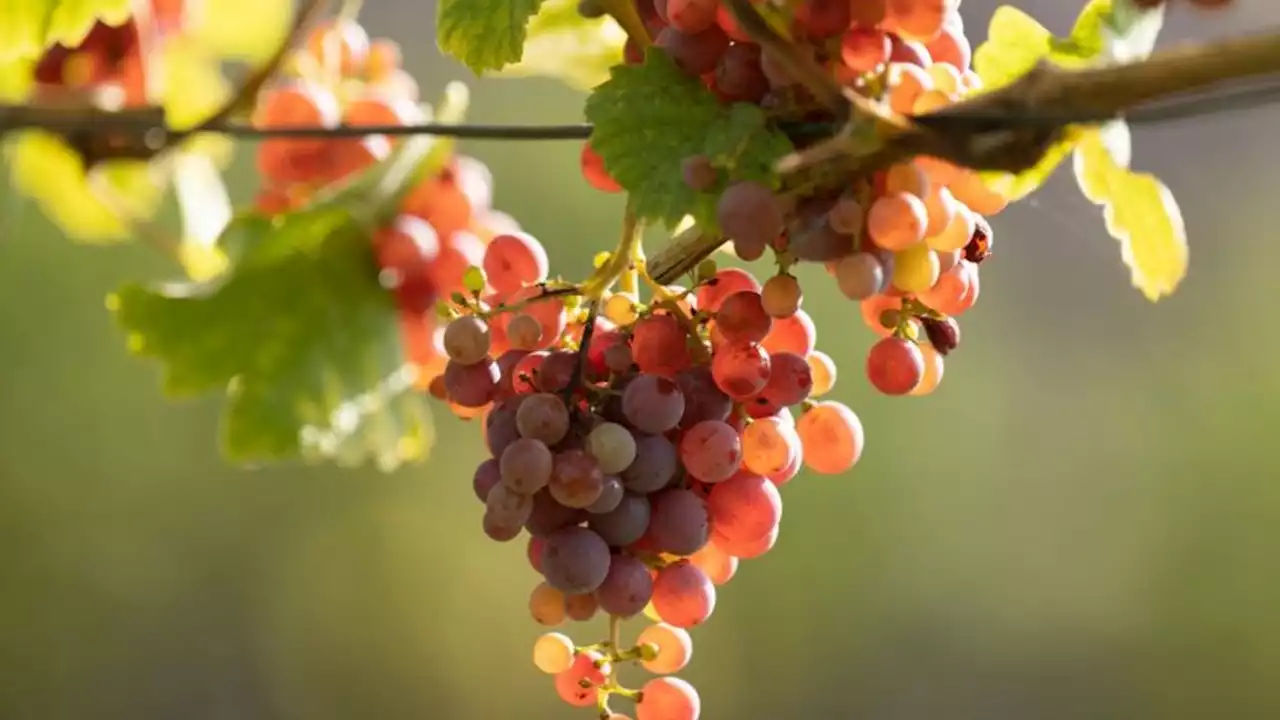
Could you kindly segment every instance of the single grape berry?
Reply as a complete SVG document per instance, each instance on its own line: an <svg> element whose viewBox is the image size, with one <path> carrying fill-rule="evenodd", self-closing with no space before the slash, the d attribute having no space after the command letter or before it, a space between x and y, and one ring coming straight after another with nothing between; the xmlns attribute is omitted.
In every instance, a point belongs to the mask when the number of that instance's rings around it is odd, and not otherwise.
<svg viewBox="0 0 1280 720"><path fill-rule="evenodd" d="M954 318L944 318L938 319L925 316L922 320L923 327L929 342L939 354L945 356L958 347L960 340L960 331L958 323Z"/></svg>
<svg viewBox="0 0 1280 720"><path fill-rule="evenodd" d="M963 248L964 259L978 265L991 255L992 249L993 234L989 223L983 216L975 214L974 219L975 223L973 232L969 241Z"/></svg>
<svg viewBox="0 0 1280 720"><path fill-rule="evenodd" d="M912 341L904 338L889 337L882 339L871 348L867 358L866 371L868 378L877 389L888 395L905 395L915 388L922 380L925 368L923 356L918 346Z"/></svg>

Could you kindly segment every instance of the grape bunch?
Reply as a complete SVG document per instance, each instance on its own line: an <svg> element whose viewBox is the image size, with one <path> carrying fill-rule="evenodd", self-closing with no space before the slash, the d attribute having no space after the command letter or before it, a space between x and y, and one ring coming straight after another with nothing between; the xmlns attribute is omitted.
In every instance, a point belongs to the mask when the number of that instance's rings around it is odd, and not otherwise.
<svg viewBox="0 0 1280 720"><path fill-rule="evenodd" d="M727 182L708 157L692 155L683 162L684 183L696 191L721 189L716 219L737 256L749 262L773 253L780 271L766 283L764 297L776 312L800 305L801 290L788 268L799 262L823 263L842 295L859 303L864 322L881 337L866 357L866 375L876 389L888 395L925 395L935 390L943 375L944 357L958 346L960 334L956 318L971 308L980 296L979 265L991 255L993 235L986 218L1004 210L1008 201L985 186L976 172L930 157L916 157L832 191L815 194L806 186L775 191L756 182ZM909 116L941 109L982 86L970 66L971 50L955 0L803 0L795 4L791 32L797 51L814 60L842 85ZM641 0L639 7L657 48L727 103L755 103L769 111L800 149L817 140L805 128L835 119L744 33L720 0ZM606 192L618 189L587 141L582 154L582 173L591 185ZM643 62L643 54L633 42L627 47L626 62Z"/></svg>
<svg viewBox="0 0 1280 720"><path fill-rule="evenodd" d="M419 182L406 196L395 219L374 232L371 240L382 284L393 292L401 315L402 335L409 361L415 366L422 390L444 371L445 357L441 344L443 329L436 321L435 308L438 301L466 291L465 271L481 262L487 244L504 233L519 232L520 227L511 217L492 208L493 177L483 162L456 154L442 172ZM264 90L257 100L252 121L257 127L392 127L425 122L425 112L418 102L418 85L402 67L399 45L388 39L372 39L355 20L337 19L316 27L286 61L282 79ZM271 138L258 144L255 161L263 181L256 203L259 210L270 215L306 206L320 189L350 178L389 156L398 139L380 133L353 137Z"/></svg>
<svg viewBox="0 0 1280 720"><path fill-rule="evenodd" d="M692 685L668 675L685 667L692 648L687 630L708 620L717 602L717 587L732 579L740 561L766 554L777 541L782 511L781 489L805 466L820 473L841 473L853 467L862 453L865 435L859 418L844 404L819 399L835 382L835 365L817 348L815 324L791 297L743 270L702 263L691 289L647 283L653 292L645 301L635 291L620 291L583 302L577 287L548 279L546 252L532 235L516 233L499 236L485 248L482 264L468 271L469 296L444 303L441 312L452 317L442 336L448 365L430 384L434 396L479 413L489 454L472 477L476 495L484 505L483 532L495 541L510 542L527 533L528 561L542 579L529 596L533 620L547 627L604 613L619 620L644 614L655 622L624 648L619 638L579 647L558 632L541 637L534 648L537 666L554 675L557 694L572 706L596 706L608 718L610 697L634 698L638 720L693 720L701 704ZM634 661L661 675L636 690L620 686L613 668Z"/></svg>

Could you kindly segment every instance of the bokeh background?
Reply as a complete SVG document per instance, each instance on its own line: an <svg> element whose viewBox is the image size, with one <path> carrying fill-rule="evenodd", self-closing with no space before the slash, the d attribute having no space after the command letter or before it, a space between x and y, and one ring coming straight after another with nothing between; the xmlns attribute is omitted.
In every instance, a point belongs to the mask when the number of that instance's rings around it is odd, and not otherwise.
<svg viewBox="0 0 1280 720"><path fill-rule="evenodd" d="M994 220L998 255L984 268L984 298L964 320L965 347L949 361L942 389L929 399L877 398L859 375L870 335L820 271L806 274L807 307L822 328L819 346L844 363L838 396L859 411L868 429L869 449L857 469L843 477L802 476L787 488L782 540L723 590L713 622L695 632L696 658L685 675L702 690L707 718L863 718L868 720L1280 718L1280 372L1273 297L1279 260L1274 186L1280 179L1280 111L1271 108L1136 131L1135 164L1160 173L1181 200L1193 246L1191 273L1175 297L1152 306L1133 289L1096 210L1079 195L1067 170L1038 195ZM483 537L469 478L482 453L478 429L438 412L438 449L430 463L393 474L295 466L249 471L228 467L216 455L217 400L169 405L160 396L157 367L129 356L104 307L103 297L124 278L161 277L162 268L140 249L75 248L19 198L4 197L0 259L0 716L7 719L367 720L570 717L528 657L538 629L527 616L524 598L535 581L520 544L498 545ZM579 178L575 143L467 144L497 175L496 202L545 242L561 272L576 275L615 237L620 202L591 192ZM400 39L426 93L468 73L436 54L431 0L375 0L362 13L371 32ZM548 80L474 81L473 120L529 123L578 121L582 97ZM1216 15L1176 8L1162 43L1280 25L1276 0L1240 0ZM1055 30L1067 30L1079 3L1031 0L1019 3ZM980 40L996 2L967 0L962 7L973 39ZM249 198L254 178L244 162L232 174L235 197ZM595 624L573 631L586 640L604 631Z"/></svg>

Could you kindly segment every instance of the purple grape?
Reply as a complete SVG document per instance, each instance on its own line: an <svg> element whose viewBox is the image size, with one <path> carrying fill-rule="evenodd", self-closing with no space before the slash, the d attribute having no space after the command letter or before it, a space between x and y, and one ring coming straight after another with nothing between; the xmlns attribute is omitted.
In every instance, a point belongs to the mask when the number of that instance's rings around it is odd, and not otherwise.
<svg viewBox="0 0 1280 720"><path fill-rule="evenodd" d="M676 476L679 465L679 452L675 445L668 439L660 435L638 435L636 439L636 456L632 463L622 474L623 485L629 490L638 493L650 493L667 487Z"/></svg>
<svg viewBox="0 0 1280 720"><path fill-rule="evenodd" d="M597 533L608 545L617 547L626 546L639 540L646 532L650 518L650 503L645 496L626 492L616 508L608 513L589 516L587 522L589 528Z"/></svg>
<svg viewBox="0 0 1280 720"><path fill-rule="evenodd" d="M601 609L610 614L625 617L631 617L641 612L648 603L652 595L653 581L648 568L642 561L630 555L615 552L612 556L605 579L595 593Z"/></svg>
<svg viewBox="0 0 1280 720"><path fill-rule="evenodd" d="M696 365L679 372L675 379L685 398L685 410L680 422L680 427L687 428L705 420L725 421L733 410L733 401L715 384L709 365Z"/></svg>
<svg viewBox="0 0 1280 720"><path fill-rule="evenodd" d="M498 460L491 458L479 464L473 476L473 489L478 499L482 502L486 502L490 490L501 481L501 475Z"/></svg>
<svg viewBox="0 0 1280 720"><path fill-rule="evenodd" d="M579 527L568 527L554 533L548 537L542 549L540 566L549 584L567 594L582 594L594 592L603 582L608 572L611 558L609 547L601 536L590 530Z"/></svg>
<svg viewBox="0 0 1280 720"><path fill-rule="evenodd" d="M678 555L690 555L702 548L707 542L709 535L709 517L705 503L700 497L691 491L683 489L669 489L653 495L650 502L649 537L656 549Z"/></svg>
<svg viewBox="0 0 1280 720"><path fill-rule="evenodd" d="M661 434L676 427L684 413L685 405L683 396L675 382L665 377L648 374L641 374L628 384L622 398L623 412L628 422L633 428L649 434Z"/></svg>
<svg viewBox="0 0 1280 720"><path fill-rule="evenodd" d="M525 528L533 537L546 537L566 527L575 525L582 520L583 515L581 511L563 506L556 502L548 490L544 488L533 495L533 504L530 516L525 524Z"/></svg>

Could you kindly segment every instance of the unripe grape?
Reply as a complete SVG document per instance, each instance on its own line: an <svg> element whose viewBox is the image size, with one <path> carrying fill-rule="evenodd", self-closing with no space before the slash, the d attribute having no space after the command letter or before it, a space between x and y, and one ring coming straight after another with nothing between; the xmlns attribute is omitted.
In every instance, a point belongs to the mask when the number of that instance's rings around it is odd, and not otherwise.
<svg viewBox="0 0 1280 720"><path fill-rule="evenodd" d="M637 637L637 645L653 645L655 651L651 659L642 659L641 664L645 669L654 674L665 675L678 672L688 665L693 653L692 640L687 630L665 623L659 622L646 627Z"/></svg>
<svg viewBox="0 0 1280 720"><path fill-rule="evenodd" d="M573 665L575 648L571 639L561 633L553 632L542 635L535 641L533 649L533 660L536 667L545 673L554 675L568 670Z"/></svg>
<svg viewBox="0 0 1280 720"><path fill-rule="evenodd" d="M895 287L906 293L919 293L929 289L937 282L939 275L939 260L926 244L919 243L895 254L895 264L892 282Z"/></svg>
<svg viewBox="0 0 1280 720"><path fill-rule="evenodd" d="M767 314L774 318L783 318L792 316L800 308L803 298L802 290L798 280L794 276L787 274L779 274L771 278L765 284L761 293L763 308Z"/></svg>

